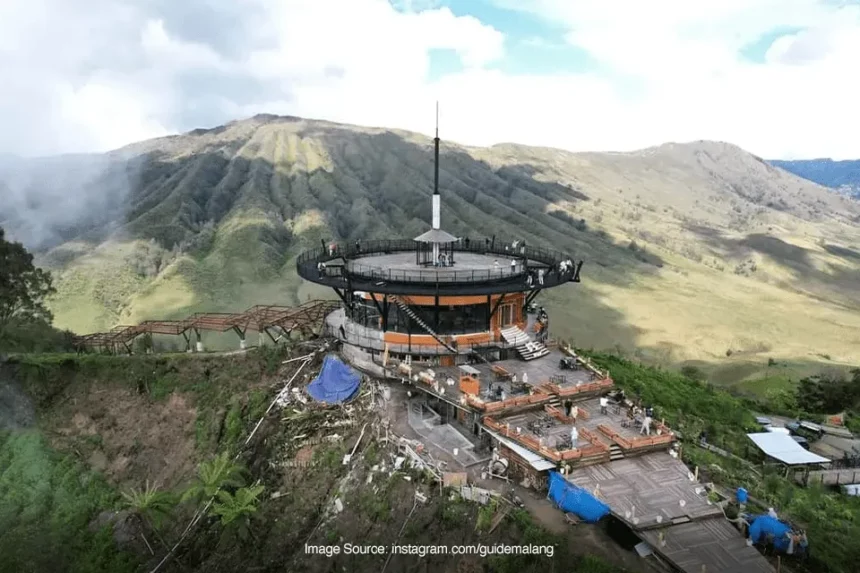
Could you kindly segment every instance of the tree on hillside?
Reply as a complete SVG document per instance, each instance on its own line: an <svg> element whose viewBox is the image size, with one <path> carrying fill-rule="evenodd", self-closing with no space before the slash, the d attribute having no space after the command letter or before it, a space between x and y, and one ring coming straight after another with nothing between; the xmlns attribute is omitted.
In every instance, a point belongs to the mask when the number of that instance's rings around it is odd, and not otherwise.
<svg viewBox="0 0 860 573"><path fill-rule="evenodd" d="M846 378L842 373L829 372L814 376L807 377L799 381L797 392L797 402L800 407L809 412L825 414L833 414L838 412L860 408L860 369L855 369L850 374L850 378Z"/></svg>
<svg viewBox="0 0 860 573"><path fill-rule="evenodd" d="M53 317L45 305L45 298L55 292L50 273L33 265L33 255L19 242L6 241L4 229L0 226L0 340L12 322L34 322L43 321L49 324Z"/></svg>

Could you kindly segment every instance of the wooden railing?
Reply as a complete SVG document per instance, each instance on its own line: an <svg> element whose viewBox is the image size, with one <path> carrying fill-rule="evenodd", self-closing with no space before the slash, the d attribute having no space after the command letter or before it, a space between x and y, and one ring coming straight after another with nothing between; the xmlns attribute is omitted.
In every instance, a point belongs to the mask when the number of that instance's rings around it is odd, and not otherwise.
<svg viewBox="0 0 860 573"><path fill-rule="evenodd" d="M581 460L581 459L608 455L609 447L598 439L595 435L585 429L580 430L580 436L590 443L589 445L570 449L560 450L542 445L540 440L528 435L520 434L510 429L508 424L503 424L486 415L483 419L484 425L530 450L556 462Z"/></svg>
<svg viewBox="0 0 860 573"><path fill-rule="evenodd" d="M631 438L623 435L604 424L599 424L596 429L616 443L623 449L628 450L632 450L651 447L664 444L668 444L675 440L675 436L665 425L657 424L656 426L660 431L660 433L647 436L640 436Z"/></svg>
<svg viewBox="0 0 860 573"><path fill-rule="evenodd" d="M586 393L599 392L605 390L614 386L614 382L611 378L607 377L596 381L575 386L563 387L552 382L547 382L540 385L546 392L564 397Z"/></svg>

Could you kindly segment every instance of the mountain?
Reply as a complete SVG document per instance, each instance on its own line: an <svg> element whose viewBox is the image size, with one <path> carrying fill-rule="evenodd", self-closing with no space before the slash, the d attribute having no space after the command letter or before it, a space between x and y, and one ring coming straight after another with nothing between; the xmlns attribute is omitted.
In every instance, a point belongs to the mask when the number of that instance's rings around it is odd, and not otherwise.
<svg viewBox="0 0 860 573"><path fill-rule="evenodd" d="M834 189L856 199L860 199L860 160L849 160L835 161L828 158L823 159L780 161L771 159L770 163L806 179Z"/></svg>
<svg viewBox="0 0 860 573"><path fill-rule="evenodd" d="M730 144L704 141L660 146L630 153L578 153L508 144L477 149L443 141L440 174L443 228L457 235L513 237L566 250L585 260L582 283L545 294L557 333L584 347L612 348L658 362L748 360L771 356L860 362L860 204L776 167ZM107 154L7 160L0 164L0 225L38 251L39 262L55 270L59 292L51 302L57 325L85 333L148 318L183 316L196 311L240 310L257 303L289 304L329 293L299 280L295 272L295 256L323 240L415 236L429 228L433 170L432 140L420 134L263 114L226 125L138 143Z"/></svg>

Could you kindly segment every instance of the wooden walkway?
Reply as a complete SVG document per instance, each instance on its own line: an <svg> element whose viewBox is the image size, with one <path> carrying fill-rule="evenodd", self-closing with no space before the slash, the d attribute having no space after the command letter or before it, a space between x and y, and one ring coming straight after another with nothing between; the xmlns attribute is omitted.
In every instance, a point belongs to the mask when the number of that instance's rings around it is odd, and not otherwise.
<svg viewBox="0 0 860 573"><path fill-rule="evenodd" d="M665 452L655 452L650 454L622 459L609 463L584 467L572 470L568 477L569 481L591 492L597 491L601 500L608 504L615 515L640 530L715 516L724 517L720 507L708 503L704 485L689 480L689 471L683 463Z"/></svg>
<svg viewBox="0 0 860 573"><path fill-rule="evenodd" d="M721 517L678 525L658 530L645 531L640 534L655 550L679 569L687 573L762 573L773 573L774 569L766 559L753 547L747 546L746 541L732 523Z"/></svg>
<svg viewBox="0 0 860 573"><path fill-rule="evenodd" d="M624 522L675 568L686 573L773 573L774 569L754 547L747 546L745 539L732 523L726 520L719 505L709 503L704 485L692 480L689 470L681 461L664 452L655 452L644 455L575 469L566 477L570 482L593 493L610 506L612 514Z"/></svg>
<svg viewBox="0 0 860 573"><path fill-rule="evenodd" d="M818 483L829 486L856 484L860 483L860 468L821 470L807 472L795 472L795 480L802 485L806 485Z"/></svg>

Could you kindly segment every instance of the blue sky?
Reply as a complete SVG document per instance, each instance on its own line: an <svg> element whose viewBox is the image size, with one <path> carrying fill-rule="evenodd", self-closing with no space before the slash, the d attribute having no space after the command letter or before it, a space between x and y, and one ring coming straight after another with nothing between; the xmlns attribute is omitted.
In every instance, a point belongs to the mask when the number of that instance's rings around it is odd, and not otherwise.
<svg viewBox="0 0 860 573"><path fill-rule="evenodd" d="M771 47L775 41L782 37L796 34L803 31L804 27L782 26L778 26L761 35L755 40L741 47L740 54L747 60L757 63L763 63L767 52Z"/></svg>
<svg viewBox="0 0 860 573"><path fill-rule="evenodd" d="M593 71L598 65L585 50L572 45L565 39L568 29L563 25L555 25L536 15L502 8L487 0L471 0L464 2L445 0L434 4L449 8L456 16L473 16L484 24L491 26L504 34L505 58L491 64L487 68L511 74L556 74ZM455 51L443 49L430 51L430 80L434 81L445 75L462 71L463 67Z"/></svg>

